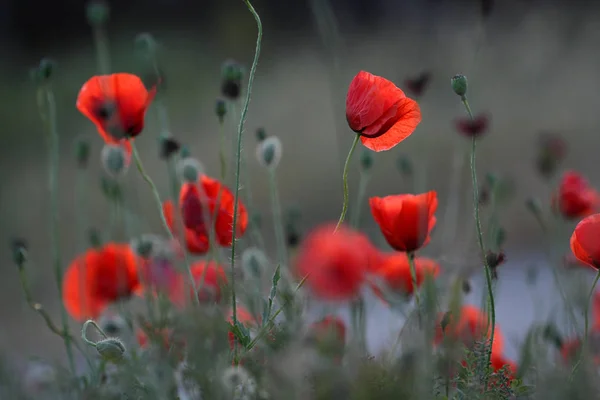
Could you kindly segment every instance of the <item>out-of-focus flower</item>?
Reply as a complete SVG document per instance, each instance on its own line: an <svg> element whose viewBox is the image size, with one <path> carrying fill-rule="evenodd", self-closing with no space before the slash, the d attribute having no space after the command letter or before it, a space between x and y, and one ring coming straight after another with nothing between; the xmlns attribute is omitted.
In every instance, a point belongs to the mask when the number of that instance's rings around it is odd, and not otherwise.
<svg viewBox="0 0 600 400"><path fill-rule="evenodd" d="M221 288L228 283L225 271L221 266L214 262L199 261L190 266L191 274L193 275L197 291L198 299L203 302L218 302L221 298ZM174 304L179 305L183 305L188 300L193 298L194 294L188 274L178 274L174 282L169 291L169 297Z"/></svg>
<svg viewBox="0 0 600 400"><path fill-rule="evenodd" d="M143 260L137 257L128 244L109 243L98 249L90 249L72 261L65 273L63 281L63 302L66 309L73 318L80 321L91 318L96 318L103 312L106 307L120 299L126 298L141 291L141 287L138 277L138 271L144 267Z"/></svg>
<svg viewBox="0 0 600 400"><path fill-rule="evenodd" d="M600 214L595 214L585 218L578 223L571 237L570 242L571 250L576 258L583 263L588 265L596 270L600 269Z"/></svg>
<svg viewBox="0 0 600 400"><path fill-rule="evenodd" d="M421 112L417 102L407 97L402 90L395 86L391 81L361 70L354 78L349 87L346 100L346 118L351 129L361 135L361 140L364 146L376 152L388 150L392 148L412 134L421 120Z"/></svg>
<svg viewBox="0 0 600 400"><path fill-rule="evenodd" d="M423 71L417 76L405 79L404 84L406 90L412 94L416 98L421 97L429 85L431 80L432 74L428 71Z"/></svg>
<svg viewBox="0 0 600 400"><path fill-rule="evenodd" d="M600 209L600 194L590 186L589 182L580 174L574 171L567 171L563 176L558 189L558 193L553 197L552 202L553 208L557 209L564 218L571 219L576 219L585 217L596 212Z"/></svg>
<svg viewBox="0 0 600 400"><path fill-rule="evenodd" d="M106 143L123 145L127 152L131 154L131 145L128 140L140 134L144 127L145 112L156 94L156 87L148 91L138 76L126 73L118 73L110 75L95 76L89 79L82 87L79 93L76 104L77 109L95 124L100 134Z"/></svg>
<svg viewBox="0 0 600 400"><path fill-rule="evenodd" d="M472 119L469 117L463 117L459 118L455 121L456 127L458 132L464 136L469 138L482 136L487 131L490 122L490 118L488 114L478 114Z"/></svg>
<svg viewBox="0 0 600 400"><path fill-rule="evenodd" d="M334 234L335 224L325 224L310 232L300 248L295 264L295 274L300 279L307 277L306 286L310 288L315 296L324 300L349 300L357 295L365 279L365 275L376 250L365 239L362 234L342 225Z"/></svg>
<svg viewBox="0 0 600 400"><path fill-rule="evenodd" d="M197 254L205 254L209 249L209 229L214 229L216 243L222 246L231 246L232 234L234 199L232 192L218 181L202 174L197 183L185 182L180 189L179 208L183 222L187 247L190 252ZM242 236L248 226L248 214L244 205L239 201L236 231L236 237ZM174 214L175 210L172 201L166 201L163 205L163 210L169 226L175 235L180 228L176 222ZM211 220L216 216L215 221Z"/></svg>
<svg viewBox="0 0 600 400"><path fill-rule="evenodd" d="M430 238L430 233L436 222L435 213L438 203L436 191L431 191L426 193L417 195L405 194L370 198L371 213L378 224L389 245L397 251L411 252L417 250L428 243Z"/></svg>
<svg viewBox="0 0 600 400"><path fill-rule="evenodd" d="M539 145L538 154L536 160L536 166L540 174L544 177L549 178L553 176L557 168L563 161L569 148L563 138L558 135L550 133L542 133L539 138Z"/></svg>

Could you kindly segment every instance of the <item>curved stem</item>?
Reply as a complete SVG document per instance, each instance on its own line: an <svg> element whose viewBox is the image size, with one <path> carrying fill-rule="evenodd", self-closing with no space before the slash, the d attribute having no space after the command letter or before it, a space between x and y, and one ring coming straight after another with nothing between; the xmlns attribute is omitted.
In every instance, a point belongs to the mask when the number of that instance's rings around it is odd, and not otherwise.
<svg viewBox="0 0 600 400"><path fill-rule="evenodd" d="M584 333L581 344L579 358L577 362L574 366L571 373L570 379L573 379L574 375L582 361L583 357L585 353L585 348L587 341L588 337L589 323L589 309L592 298L594 294L597 283L600 278L600 271L599 269L594 280L588 296L585 310L584 321Z"/></svg>
<svg viewBox="0 0 600 400"><path fill-rule="evenodd" d="M281 206L277 189L276 174L276 168L269 168L269 182L273 212L273 219L277 250L280 265L285 266L287 265L287 250L285 242L285 238L283 224Z"/></svg>
<svg viewBox="0 0 600 400"><path fill-rule="evenodd" d="M348 179L348 171L351 158L357 145L360 138L360 134L356 134L356 135L346 159L343 172L343 195L344 195L342 211L334 232L338 230L345 218L347 211L349 199L348 190L347 177Z"/></svg>
<svg viewBox="0 0 600 400"><path fill-rule="evenodd" d="M356 205L352 210L350 219L350 223L353 228L358 228L360 224L360 218L362 209L362 205L365 195L366 189L370 179L370 173L362 171L360 175L359 186Z"/></svg>
<svg viewBox="0 0 600 400"><path fill-rule="evenodd" d="M478 243L481 253L482 260L484 265L488 295L489 314L491 321L490 346L488 350L488 358L486 366L490 364L491 360L491 350L494 339L495 323L495 307L491 269L487 261L479 210L479 188L477 180L476 167L476 149L477 141L476 137L472 137L472 142L470 164L473 189L473 200L474 214L477 236ZM466 97L463 96L461 99L470 118L473 120L473 115ZM486 378L484 387L487 389L487 378Z"/></svg>
<svg viewBox="0 0 600 400"><path fill-rule="evenodd" d="M82 327L81 334L82 340L87 344L93 347L97 347L97 343L92 341L87 338L87 330L89 326L90 325L94 326L98 332L102 335L105 340L109 337L106 334L100 327L96 322L90 319L85 322Z"/></svg>
<svg viewBox="0 0 600 400"><path fill-rule="evenodd" d="M244 0L244 2L255 19L257 26L257 36L255 53L249 77L245 101L243 107L237 133L236 164L234 198L234 205L232 227L231 262L231 276L232 298L232 320L234 327L237 323L237 314L235 284L235 254L239 202L240 171L241 155L242 135L245 121L249 105L252 89L261 48L262 34L262 24L259 16L253 7L249 0ZM234 365L238 362L238 347L236 341L234 341Z"/></svg>

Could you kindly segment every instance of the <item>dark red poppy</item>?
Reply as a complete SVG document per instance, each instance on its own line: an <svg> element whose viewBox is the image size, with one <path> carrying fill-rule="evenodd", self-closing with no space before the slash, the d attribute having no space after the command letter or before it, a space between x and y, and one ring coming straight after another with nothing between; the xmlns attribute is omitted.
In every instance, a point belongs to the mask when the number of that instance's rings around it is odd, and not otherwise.
<svg viewBox="0 0 600 400"><path fill-rule="evenodd" d="M82 87L78 95L76 105L77 109L95 124L100 134L106 143L123 145L131 154L131 145L128 140L140 134L144 127L144 120L146 111L156 93L155 87L148 91L139 77L135 75L126 73L117 73L112 75L95 76L89 79Z"/></svg>
<svg viewBox="0 0 600 400"><path fill-rule="evenodd" d="M436 222L435 213L438 203L436 191L431 191L420 195L405 194L370 198L371 213L378 224L389 245L396 250L409 252L417 250L428 243L430 238L430 233Z"/></svg>
<svg viewBox="0 0 600 400"><path fill-rule="evenodd" d="M81 321L91 318L96 318L111 304L121 299L126 298L141 291L141 286L138 278L139 272L143 267L143 260L135 255L129 245L123 244L109 243L99 249L90 249L72 261L65 273L63 281L63 303L69 314L76 320Z"/></svg>
<svg viewBox="0 0 600 400"><path fill-rule="evenodd" d="M422 95L429 85L431 78L432 74L428 71L424 71L417 76L412 78L409 78L404 81L404 85L407 91L411 93L414 97L418 98Z"/></svg>
<svg viewBox="0 0 600 400"><path fill-rule="evenodd" d="M587 217L578 223L571 237L570 242L571 249L575 257L581 262L590 266L596 270L600 268L600 214L595 214Z"/></svg>
<svg viewBox="0 0 600 400"><path fill-rule="evenodd" d="M310 288L316 297L325 300L348 300L358 295L364 281L369 263L373 256L369 253L374 250L365 244L362 234L342 225L334 234L335 224L325 224L311 231L301 246L295 264L295 273L299 280L307 276L306 286Z"/></svg>
<svg viewBox="0 0 600 400"><path fill-rule="evenodd" d="M421 112L417 102L407 97L402 90L397 87L390 81L378 76L373 75L362 70L353 79L348 90L346 102L346 118L351 129L361 135L361 140L364 146L376 152L388 150L392 148L412 134L421 120Z"/></svg>
<svg viewBox="0 0 600 400"><path fill-rule="evenodd" d="M575 219L582 218L597 212L600 208L600 194L594 189L590 185L586 179L580 174L574 171L569 171L564 174L559 186L557 195L554 196L552 200L553 207L559 211L562 216L568 219Z"/></svg>
<svg viewBox="0 0 600 400"><path fill-rule="evenodd" d="M222 246L231 246L234 208L234 194L217 180L202 175L197 184L185 182L180 189L179 205L182 221L184 227L186 244L190 252L197 254L206 254L209 249L209 230L213 225L216 243ZM238 201L238 216L236 224L237 238L243 235L248 225L248 214L244 205ZM163 205L163 210L169 226L176 236L179 229L174 218L174 210L172 201L166 201ZM214 218L214 222L209 222Z"/></svg>
<svg viewBox="0 0 600 400"><path fill-rule="evenodd" d="M490 118L488 114L478 114L472 119L469 117L461 117L456 120L456 127L459 133L465 136L470 138L474 137L478 137L484 134L487 130L490 122Z"/></svg>

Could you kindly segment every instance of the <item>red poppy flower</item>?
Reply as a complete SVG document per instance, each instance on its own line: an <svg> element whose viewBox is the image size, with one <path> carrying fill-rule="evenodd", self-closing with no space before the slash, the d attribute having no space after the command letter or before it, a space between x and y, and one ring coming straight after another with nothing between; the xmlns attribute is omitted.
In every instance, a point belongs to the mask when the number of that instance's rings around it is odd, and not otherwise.
<svg viewBox="0 0 600 400"><path fill-rule="evenodd" d="M595 214L587 217L578 223L571 237L570 242L572 252L578 260L596 269L600 269L600 214Z"/></svg>
<svg viewBox="0 0 600 400"><path fill-rule="evenodd" d="M353 79L348 90L346 102L346 118L351 129L361 135L361 140L364 146L376 152L388 150L392 148L412 134L416 127L421 122L421 112L417 102L407 97L402 90L397 87L391 82L381 77L373 75L362 70Z"/></svg>
<svg viewBox="0 0 600 400"><path fill-rule="evenodd" d="M382 198L378 197L370 197L370 203L372 215L379 226L389 245L396 250L409 252L414 251L428 243L430 238L430 233L436 222L435 213L438 203L436 191L431 191L426 193L417 195L407 194L387 196Z"/></svg>
<svg viewBox="0 0 600 400"><path fill-rule="evenodd" d="M424 92L429 85L432 74L428 71L426 71L421 73L417 76L413 78L409 78L404 81L405 88L415 97L420 97Z"/></svg>
<svg viewBox="0 0 600 400"><path fill-rule="evenodd" d="M217 180L202 175L197 184L185 182L180 189L179 206L185 232L185 239L189 251L196 254L205 254L209 249L209 229L214 226L216 242L222 246L231 246L234 205L234 194ZM248 214L244 205L239 201L237 224L236 222L237 237L243 235L248 225ZM175 235L179 228L174 219L174 210L172 201L166 201L163 205L163 210L169 226ZM214 212L218 205L218 211ZM210 221L215 218L214 222Z"/></svg>
<svg viewBox="0 0 600 400"><path fill-rule="evenodd" d="M148 91L138 76L126 73L117 73L111 75L95 76L89 79L82 87L78 95L76 105L77 109L94 123L105 142L113 144L122 144L131 154L131 145L127 140L136 136L143 130L146 110L155 96L155 87Z"/></svg>
<svg viewBox="0 0 600 400"><path fill-rule="evenodd" d="M191 272L194 278L198 293L199 300L205 302L219 302L221 298L221 288L228 282L225 271L222 267L214 262L198 261L190 267ZM187 300L191 301L194 295L189 276L187 273L180 273L169 290L169 297L173 303L179 306L183 306Z"/></svg>
<svg viewBox="0 0 600 400"><path fill-rule="evenodd" d="M106 307L122 298L126 298L142 290L138 277L138 270L142 268L142 259L137 257L129 245L110 243L99 249L91 249L76 258L70 265L66 271L63 282L63 302L66 309L73 318L80 321L98 317Z"/></svg>
<svg viewBox="0 0 600 400"><path fill-rule="evenodd" d="M512 382L516 377L518 367L513 361L506 358L500 353L492 352L490 362L491 362L491 366L496 375L492 375L489 383L491 387L496 387L501 386L505 384L510 386ZM497 375L501 369L505 368L505 379L507 380L502 379ZM498 383L502 382L502 384Z"/></svg>
<svg viewBox="0 0 600 400"><path fill-rule="evenodd" d="M364 281L370 259L370 249L364 246L365 242L361 234L343 225L334 234L335 224L325 224L312 231L301 245L295 264L295 272L298 278L303 278L307 276L306 284L318 298L325 300L348 300L358 294Z"/></svg>
<svg viewBox="0 0 600 400"><path fill-rule="evenodd" d="M403 252L396 252L386 256L384 260L375 272L375 276L382 278L385 283L390 289L409 295L414 292L414 288L407 253ZM422 257L415 257L415 267L417 286L422 284L427 276L438 277L440 270L439 264L434 260ZM372 288L375 294L383 300L382 293L376 284L372 284Z"/></svg>
<svg viewBox="0 0 600 400"><path fill-rule="evenodd" d="M468 117L464 117L456 119L456 127L459 133L467 137L478 137L482 135L487 131L489 124L490 120L489 115L485 114L478 114L472 119Z"/></svg>
<svg viewBox="0 0 600 400"><path fill-rule="evenodd" d="M552 199L553 207L559 211L565 218L572 219L576 219L585 217L596 212L600 209L600 194L590 186L587 180L581 175L574 171L569 171L564 174L559 186L557 195Z"/></svg>
<svg viewBox="0 0 600 400"><path fill-rule="evenodd" d="M440 313L436 326L436 330L434 336L434 344L438 345L442 343L444 336L462 342L466 347L471 347L475 341L481 340L485 334L488 340L491 335L491 326L488 325L487 315L474 306L468 305L461 306L460 316L456 317L448 313ZM501 354L503 349L504 339L497 324L494 330L494 341L492 345L492 353Z"/></svg>

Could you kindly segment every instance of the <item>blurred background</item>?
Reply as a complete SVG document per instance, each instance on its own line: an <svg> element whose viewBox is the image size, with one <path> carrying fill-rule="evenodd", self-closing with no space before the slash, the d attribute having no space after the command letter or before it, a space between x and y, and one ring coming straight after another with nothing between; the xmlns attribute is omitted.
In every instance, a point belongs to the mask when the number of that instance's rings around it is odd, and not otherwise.
<svg viewBox="0 0 600 400"><path fill-rule="evenodd" d="M273 238L267 175L255 159L255 130L260 127L282 139L284 155L277 174L283 207L297 206L302 212L301 230L305 233L318 223L338 219L342 197L341 168L353 136L345 122L344 107L347 84L360 69L384 76L404 88L404 81L429 70L432 82L419 100L424 118L414 135L390 151L376 154L368 196L437 189L439 194L438 225L431 243L422 253L440 260L446 272L473 270L473 291L468 299L478 304L482 288L474 230L471 183L465 159L471 143L456 132L453 121L465 113L448 80L459 72L469 76L469 97L473 111L491 114L491 127L480 143L478 165L481 179L490 172L514 182L514 196L499 209L499 218L508 235L504 251L509 261L501 267L498 283L498 322L507 335L510 358L532 321L553 318L560 300L546 257L548 247L535 220L524 206L525 199L535 195L547 209L554 182L542 179L534 167L540 132L558 132L567 142L570 151L560 169L578 169L594 183L600 182L597 164L600 80L597 47L600 37L600 15L596 3L528 0L303 0L299 1L257 0L253 3L264 23L264 39L244 139L254 206L263 214L263 233L270 244ZM58 319L59 311L50 258L48 221L49 211L45 138L28 72L44 56L58 61L55 81L61 146L60 177L61 252L64 265L86 248L85 232L91 227L106 229L110 209L100 190L99 153L103 145L92 124L74 108L81 84L98 72L91 29L85 18L85 1L4 0L0 5L0 81L3 105L0 109L0 243L8 244L13 237L26 238L30 254L29 276L36 298ZM159 63L165 77L165 100L173 133L203 163L209 175L218 176L218 121L214 114L215 99L220 95L220 70L223 60L235 59L250 69L256 38L256 23L241 0L134 0L109 2L112 14L108 29L113 72L136 71L132 54L134 39L139 32L151 32L161 45ZM20 360L36 354L53 359L63 357L63 347L25 303L7 244L0 248L0 351ZM156 206L146 185L133 168L125 179L137 232L162 233ZM148 170L164 197L168 192L167 169L158 156L158 124L153 107L146 117L147 127L136 143ZM369 332L373 344L384 343L402 319L374 303ZM93 151L88 171L79 171L75 161L75 141L82 136L89 138ZM364 204L362 226L382 249L386 247ZM557 244L551 246L557 259L566 252L572 225L563 224ZM403 177L395 166L400 155L413 161L414 179ZM591 280L588 273L574 271L560 276L587 286ZM349 176L351 199L356 197L359 172L356 163ZM87 184L86 197L77 199L75 189L78 178ZM538 267L537 284L531 287L525 280L533 265ZM227 122L228 136L234 132L233 122ZM457 212L447 210L451 203L459 204ZM573 293L586 293L577 285Z"/></svg>

